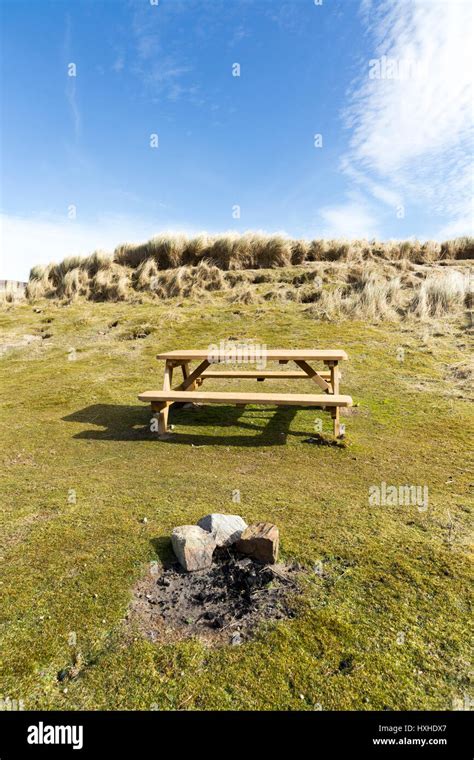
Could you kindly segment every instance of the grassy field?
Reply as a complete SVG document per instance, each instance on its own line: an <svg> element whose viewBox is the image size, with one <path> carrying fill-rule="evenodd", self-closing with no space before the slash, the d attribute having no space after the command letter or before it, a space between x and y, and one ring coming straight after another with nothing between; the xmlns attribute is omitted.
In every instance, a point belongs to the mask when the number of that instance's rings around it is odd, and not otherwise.
<svg viewBox="0 0 474 760"><path fill-rule="evenodd" d="M1 387L2 500L0 697L23 700L25 709L292 709L452 709L469 695L469 540L470 508L467 454L473 407L461 382L469 338L461 326L400 322L370 326L361 322L320 323L299 303L231 304L218 295L204 305L191 301L58 304L51 301L5 306L0 313L3 344L30 334L42 338L6 351L0 359ZM124 635L124 622L133 587L152 561L170 555L169 533L176 524L191 523L210 511L239 512L248 522L268 520L279 525L284 559L301 561L308 569L294 619L261 627L255 640L242 645L210 648L196 639L163 645ZM344 449L303 443L313 432L317 410L217 407L175 412L173 437L159 442L149 430L149 411L136 400L140 391L161 387L162 369L153 358L159 350L206 346L233 337L279 347L342 347L349 353L341 387L358 404L346 418L347 445ZM429 487L429 506L425 512L414 506L377 506L369 504L369 487L383 483ZM331 416L323 413L325 435L331 435ZM207 389L226 388L226 382L206 381ZM234 489L241 490L241 505L231 502ZM255 389L253 382L240 381L240 390ZM62 670L75 677L57 679Z"/></svg>

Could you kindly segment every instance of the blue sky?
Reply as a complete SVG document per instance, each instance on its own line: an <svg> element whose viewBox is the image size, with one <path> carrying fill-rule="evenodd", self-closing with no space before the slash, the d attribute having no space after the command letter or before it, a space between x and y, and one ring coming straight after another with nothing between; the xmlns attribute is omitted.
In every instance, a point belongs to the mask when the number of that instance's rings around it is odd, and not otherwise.
<svg viewBox="0 0 474 760"><path fill-rule="evenodd" d="M443 238L472 233L472 134L470 2L450 0L321 0L157 0L35 0L2 0L2 264L1 277L25 279L31 265L101 248L112 250L119 242L143 240L165 230L193 232L259 229L298 237ZM158 135L158 148L150 147L150 135ZM240 76L232 76L235 63L240 64Z"/></svg>

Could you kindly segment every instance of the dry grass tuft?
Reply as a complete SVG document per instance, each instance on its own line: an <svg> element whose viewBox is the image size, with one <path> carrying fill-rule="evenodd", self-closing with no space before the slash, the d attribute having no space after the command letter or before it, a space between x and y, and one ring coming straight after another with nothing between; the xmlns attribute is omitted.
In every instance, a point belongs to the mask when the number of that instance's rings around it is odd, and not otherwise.
<svg viewBox="0 0 474 760"><path fill-rule="evenodd" d="M43 277L46 267L41 265L36 265L31 268L29 275L29 280L39 280Z"/></svg>
<svg viewBox="0 0 474 760"><path fill-rule="evenodd" d="M159 270L154 258L148 258L143 261L132 275L132 279L135 289L140 290L151 290L154 282L159 275Z"/></svg>
<svg viewBox="0 0 474 760"><path fill-rule="evenodd" d="M118 301L127 300L131 292L130 283L130 277L124 268L112 263L110 267L101 269L92 277L90 286L91 298L98 301Z"/></svg>
<svg viewBox="0 0 474 760"><path fill-rule="evenodd" d="M109 269L112 267L113 261L112 257L107 252L100 250L96 250L89 256L81 260L81 266L87 270L90 276L94 276L100 269Z"/></svg>
<svg viewBox="0 0 474 760"><path fill-rule="evenodd" d="M235 304L239 304L248 305L259 303L261 300L260 296L257 293L248 283L247 285L242 285L234 289L231 293L228 299L229 303Z"/></svg>
<svg viewBox="0 0 474 760"><path fill-rule="evenodd" d="M90 294L90 279L87 271L78 267L70 270L64 275L59 293L69 300L73 300L78 297L81 296L88 298Z"/></svg>
<svg viewBox="0 0 474 760"><path fill-rule="evenodd" d="M465 236L441 243L440 248L440 259L474 259L474 238L472 237Z"/></svg>
<svg viewBox="0 0 474 760"><path fill-rule="evenodd" d="M160 298L188 297L192 295L197 295L207 292L225 290L227 286L224 274L221 269L202 260L196 267L183 266L176 269L164 270L153 277L149 287Z"/></svg>
<svg viewBox="0 0 474 760"><path fill-rule="evenodd" d="M459 312L467 305L467 301L470 297L470 291L469 276L456 270L427 277L416 292L410 305L410 311L421 319L435 318L451 313Z"/></svg>
<svg viewBox="0 0 474 760"><path fill-rule="evenodd" d="M376 322L382 319L398 319L406 315L420 319L430 319L450 313L458 313L464 299L468 298L465 277L458 271L446 271L446 264L464 258L472 258L474 238L461 238L443 243L415 241L317 240L293 240L282 235L270 235L257 231L240 234L231 232L212 236L204 234L191 238L178 234L161 234L142 244L124 243L115 249L113 257L99 250L84 258L70 257L57 264L32 268L26 294L30 300L58 297L70 300L79 297L97 300L124 300L139 292L152 294L161 299L200 296L210 292L231 290L230 299L237 302L253 303L263 300L284 302L293 301L311 305L311 313L324 319L362 318Z"/></svg>

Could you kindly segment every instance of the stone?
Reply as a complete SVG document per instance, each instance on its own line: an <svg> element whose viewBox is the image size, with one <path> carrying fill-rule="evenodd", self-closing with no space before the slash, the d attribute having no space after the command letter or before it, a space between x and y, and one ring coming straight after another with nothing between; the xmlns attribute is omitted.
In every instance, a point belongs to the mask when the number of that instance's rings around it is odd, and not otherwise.
<svg viewBox="0 0 474 760"><path fill-rule="evenodd" d="M252 525L246 528L235 545L237 551L263 563L273 564L277 561L279 546L279 531L276 525L267 522Z"/></svg>
<svg viewBox="0 0 474 760"><path fill-rule="evenodd" d="M218 547L228 546L236 542L240 537L243 531L247 528L247 524L240 516L228 514L213 513L201 518L198 522L198 526L212 534Z"/></svg>
<svg viewBox="0 0 474 760"><path fill-rule="evenodd" d="M171 537L172 546L175 554L182 567L188 572L206 569L212 566L212 557L216 544L213 535L196 525L183 525L173 529Z"/></svg>

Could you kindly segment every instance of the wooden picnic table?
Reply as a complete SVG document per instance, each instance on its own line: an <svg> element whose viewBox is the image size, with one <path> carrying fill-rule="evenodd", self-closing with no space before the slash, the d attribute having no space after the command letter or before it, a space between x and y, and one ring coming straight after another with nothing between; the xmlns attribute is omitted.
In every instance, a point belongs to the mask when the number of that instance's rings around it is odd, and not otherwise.
<svg viewBox="0 0 474 760"><path fill-rule="evenodd" d="M310 406L330 409L333 421L335 437L340 437L341 433L339 413L341 407L352 406L351 396L341 395L339 385L340 379L339 362L348 359L346 351L330 349L269 349L253 350L252 345L239 356L238 346L231 344L226 349L190 350L176 350L158 354L157 359L165 362L163 386L162 391L145 391L138 396L139 400L150 403L152 410L158 417L158 432L161 436L167 432L169 407L174 403L193 402L224 403L242 406L249 404L270 404L280 406ZM261 382L271 379L309 379L318 386L319 393L314 394L215 392L197 391L208 378L256 379ZM253 370L237 369L212 370L212 365L251 363L262 365ZM295 363L299 369L295 371L267 371L266 364L269 360L282 364ZM182 381L172 389L173 370L181 367ZM323 363L327 369L322 371L313 368L310 363ZM197 366L191 371L190 362L198 362Z"/></svg>

